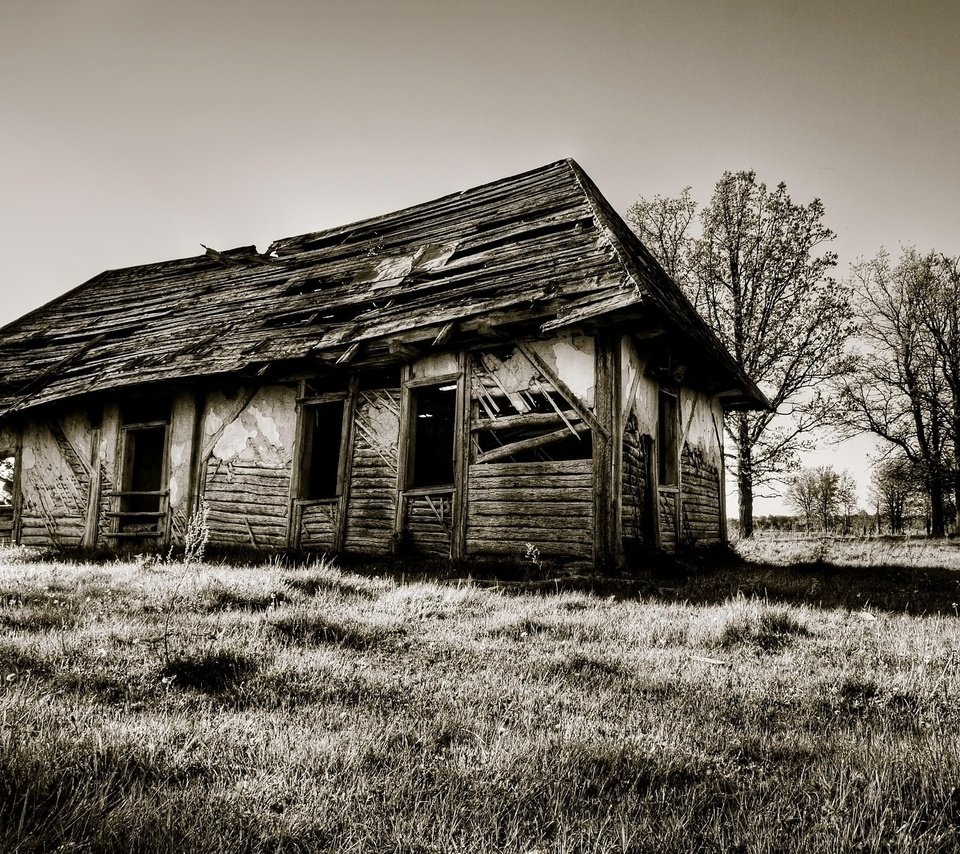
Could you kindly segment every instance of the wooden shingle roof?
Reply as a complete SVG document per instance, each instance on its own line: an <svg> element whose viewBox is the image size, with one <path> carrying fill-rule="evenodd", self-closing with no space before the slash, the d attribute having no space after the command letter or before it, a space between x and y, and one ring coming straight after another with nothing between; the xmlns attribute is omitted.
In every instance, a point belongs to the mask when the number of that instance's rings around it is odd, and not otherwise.
<svg viewBox="0 0 960 854"><path fill-rule="evenodd" d="M275 241L263 255L251 247L105 272L0 330L0 416L70 397L148 383L221 375L263 376L279 365L310 364L320 370L389 363L410 343L455 340L469 347L492 332L535 334L573 325L644 316L666 325L693 357L710 366L711 384L725 393L726 406L758 407L766 401L678 289L574 161L564 160L518 175L354 224Z"/></svg>

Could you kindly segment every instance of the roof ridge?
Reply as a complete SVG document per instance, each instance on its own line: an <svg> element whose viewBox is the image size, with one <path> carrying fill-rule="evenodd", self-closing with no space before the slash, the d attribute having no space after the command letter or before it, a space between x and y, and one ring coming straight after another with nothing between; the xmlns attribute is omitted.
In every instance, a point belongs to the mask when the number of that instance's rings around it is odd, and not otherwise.
<svg viewBox="0 0 960 854"><path fill-rule="evenodd" d="M273 254L279 245L292 244L310 239L316 241L339 234L347 233L363 226L369 226L390 218L433 207L448 200L452 200L469 193L478 193L497 186L518 182L539 174L546 174L562 166L566 167L575 173L580 168L572 158L563 158L538 167L441 195L431 199L368 217L316 231L278 238L271 242L266 252L267 255Z"/></svg>

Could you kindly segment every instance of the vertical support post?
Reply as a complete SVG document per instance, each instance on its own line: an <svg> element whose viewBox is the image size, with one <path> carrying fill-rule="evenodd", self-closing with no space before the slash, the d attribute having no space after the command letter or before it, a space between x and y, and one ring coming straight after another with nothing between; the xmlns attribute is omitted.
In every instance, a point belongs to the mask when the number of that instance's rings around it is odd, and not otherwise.
<svg viewBox="0 0 960 854"><path fill-rule="evenodd" d="M647 528L651 539L649 545L658 550L662 548L662 538L659 503L659 475L657 461L657 448L654 438L648 435L643 435L644 457L644 473L646 484L647 507L645 508Z"/></svg>
<svg viewBox="0 0 960 854"><path fill-rule="evenodd" d="M404 529L405 521L406 504L403 494L409 479L410 462L411 434L415 426L411 410L411 394L409 384L412 374L412 370L410 364L404 364L401 370L401 381L399 431L397 449L397 487L395 515L393 532L396 543L401 537Z"/></svg>
<svg viewBox="0 0 960 854"><path fill-rule="evenodd" d="M625 421L623 406L622 370L624 348L623 336L617 335L611 340L611 400L612 416L611 425L612 485L610 501L611 523L611 548L613 560L616 567L623 567L625 560L622 509L623 477L623 456Z"/></svg>
<svg viewBox="0 0 960 854"><path fill-rule="evenodd" d="M617 435L614 412L616 401L620 394L614 392L614 379L619 374L614 342L610 334L598 334L595 339L595 402L594 413L598 422L606 431L606 435L595 429L593 435L593 522L594 558L595 567L603 569L609 568L615 562L613 505L615 493L613 481L614 471L614 445Z"/></svg>
<svg viewBox="0 0 960 854"><path fill-rule="evenodd" d="M122 475L121 442L121 420L119 406L114 403L107 403L104 407L101 429L101 456L100 461L110 475L108 481L112 490L116 491L122 488L121 479ZM115 495L110 500L109 509L115 513L120 510L120 498ZM116 533L119 527L119 519L115 516L111 516L109 524L110 533ZM117 541L112 539L111 544L116 545Z"/></svg>
<svg viewBox="0 0 960 854"><path fill-rule="evenodd" d="M460 374L457 384L457 403L454 439L454 487L451 542L451 559L455 561L466 557L466 541L469 493L468 488L470 445L471 402L471 381L472 359L470 353L459 353L458 360Z"/></svg>
<svg viewBox="0 0 960 854"><path fill-rule="evenodd" d="M99 524L99 509L101 493L100 460L101 426L91 428L90 434L91 448L89 471L89 478L85 524L82 545L86 548L94 548L97 544Z"/></svg>
<svg viewBox="0 0 960 854"><path fill-rule="evenodd" d="M16 424L16 438L14 472L14 480L12 494L13 516L13 527L11 533L11 543L17 545L21 543L22 515L22 470L23 440L24 430L22 420Z"/></svg>
<svg viewBox="0 0 960 854"><path fill-rule="evenodd" d="M185 506L188 519L192 517L198 510L203 491L203 485L200 480L200 469L199 465L203 436L203 428L206 404L206 393L202 391L195 391L194 396L194 414L192 438L188 464L187 491L185 499Z"/></svg>
<svg viewBox="0 0 960 854"><path fill-rule="evenodd" d="M349 380L348 393L344 405L344 419L341 435L340 455L338 465L338 498L337 502L334 541L334 551L341 552L344 548L346 537L347 513L351 486L356 409L359 385L359 376L355 373Z"/></svg>
<svg viewBox="0 0 960 854"><path fill-rule="evenodd" d="M299 401L306 397L307 387L307 380L301 380L298 387L298 401L296 405L295 449L293 457L288 500L287 533L287 548L293 550L299 550L301 521L301 509L296 500L300 497L304 466L305 442L307 433L305 408Z"/></svg>

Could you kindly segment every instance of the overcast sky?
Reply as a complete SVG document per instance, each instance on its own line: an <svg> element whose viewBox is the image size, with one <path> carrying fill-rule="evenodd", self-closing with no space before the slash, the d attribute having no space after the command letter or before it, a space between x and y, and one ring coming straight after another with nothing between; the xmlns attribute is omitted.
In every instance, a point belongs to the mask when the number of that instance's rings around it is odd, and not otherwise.
<svg viewBox="0 0 960 854"><path fill-rule="evenodd" d="M688 184L705 201L722 170L752 168L770 185L784 180L796 202L822 198L844 270L852 259L903 243L960 253L960 49L960 4L953 2L839 2L762 0L538 2L324 2L214 2L170 0L0 0L0 324L107 269L197 254L202 243L218 248L255 244L368 217L569 156L576 158L621 213L638 195L675 194ZM859 444L835 460L861 473Z"/></svg>

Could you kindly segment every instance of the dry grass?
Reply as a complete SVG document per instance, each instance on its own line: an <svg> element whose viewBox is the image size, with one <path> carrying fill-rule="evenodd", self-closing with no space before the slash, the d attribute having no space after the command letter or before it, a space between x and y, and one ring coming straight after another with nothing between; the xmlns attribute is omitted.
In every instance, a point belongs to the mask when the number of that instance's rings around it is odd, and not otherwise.
<svg viewBox="0 0 960 854"><path fill-rule="evenodd" d="M645 851L948 851L960 847L960 621L950 613L916 617L900 611L781 603L741 592L710 605L676 601L678 586L656 598L618 598L580 593L509 595L471 585L408 584L314 568L146 567L16 563L0 569L0 851L640 852Z"/></svg>
<svg viewBox="0 0 960 854"><path fill-rule="evenodd" d="M737 552L746 560L758 563L783 566L819 562L835 566L854 567L910 567L960 570L960 540L894 537L872 537L868 538L823 536L776 533L757 534L748 540L739 541L736 545Z"/></svg>

